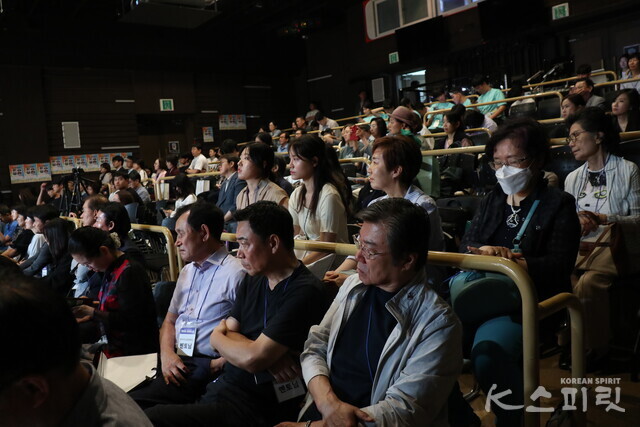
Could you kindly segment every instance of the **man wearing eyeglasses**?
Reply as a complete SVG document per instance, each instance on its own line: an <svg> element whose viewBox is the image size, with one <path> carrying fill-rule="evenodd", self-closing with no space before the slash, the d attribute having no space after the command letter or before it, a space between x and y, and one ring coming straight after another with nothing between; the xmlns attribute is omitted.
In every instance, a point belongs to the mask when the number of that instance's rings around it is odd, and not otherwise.
<svg viewBox="0 0 640 427"><path fill-rule="evenodd" d="M424 210L404 199L393 198L380 201L361 212L358 217L364 221L357 242L357 273L345 281L332 305L320 324L312 327L301 356L302 372L310 393L300 415L301 425L355 425L370 421L378 425L447 425L446 401L462 366L461 326L450 308L426 284L425 267L429 237L429 223Z"/></svg>

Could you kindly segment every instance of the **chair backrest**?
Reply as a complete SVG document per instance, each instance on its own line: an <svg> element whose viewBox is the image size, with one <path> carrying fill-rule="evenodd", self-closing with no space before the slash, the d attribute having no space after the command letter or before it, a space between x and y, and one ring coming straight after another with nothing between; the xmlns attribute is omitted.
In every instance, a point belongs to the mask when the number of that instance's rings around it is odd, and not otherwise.
<svg viewBox="0 0 640 427"><path fill-rule="evenodd" d="M538 105L537 116L540 120L556 118L560 118L560 100L556 97L545 99L541 100Z"/></svg>
<svg viewBox="0 0 640 427"><path fill-rule="evenodd" d="M551 160L545 165L544 170L554 172L558 177L558 183L560 188L564 189L564 182L567 175L582 165L582 162L575 160L573 155L569 146L551 147Z"/></svg>
<svg viewBox="0 0 640 427"><path fill-rule="evenodd" d="M620 144L619 149L619 155L628 160L633 162L640 167L640 139L635 140L631 140Z"/></svg>
<svg viewBox="0 0 640 427"><path fill-rule="evenodd" d="M125 208L129 216L131 223L138 223L137 213L139 205L139 203L135 202L125 205Z"/></svg>
<svg viewBox="0 0 640 427"><path fill-rule="evenodd" d="M528 102L512 106L509 110L509 118L528 117L534 117L536 113L537 107L536 102Z"/></svg>

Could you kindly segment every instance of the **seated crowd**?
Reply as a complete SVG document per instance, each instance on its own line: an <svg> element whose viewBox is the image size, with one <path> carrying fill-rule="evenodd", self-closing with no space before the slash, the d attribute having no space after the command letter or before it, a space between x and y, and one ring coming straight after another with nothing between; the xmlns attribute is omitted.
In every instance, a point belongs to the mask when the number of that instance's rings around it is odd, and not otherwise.
<svg viewBox="0 0 640 427"><path fill-rule="evenodd" d="M580 79L558 109L573 158L583 163L563 180L551 179L549 130L529 116L516 118L514 104L500 103L505 95L480 76L472 81L479 103L497 102L476 107L461 89L440 92L429 110L409 102L377 112L363 96L359 105L362 119L340 126L312 103L309 112L296 118L291 133L272 122L248 144L227 140L204 156L202 144L194 144L190 156L156 158L151 172L140 159L114 157L112 164L103 164L97 183L82 190L82 206L68 206L69 193L78 189L64 181L42 186L35 205L0 206L0 340L26 348L37 335L48 352L29 352L18 359L3 351L0 375L0 424L79 423L172 426L190 425L261 426L360 425L480 425L456 384L466 357L484 393L512 390L502 403L522 405L522 323L518 309L454 313L449 286L473 276L465 273L445 282L448 271L427 262L427 252L449 250L512 259L531 275L540 301L562 292L575 292L586 310L587 368L594 370L606 364L610 338L608 290L617 278L633 269L597 247L617 226L634 236L640 216L640 174L636 164L620 157L620 132L640 129L638 91L626 88L615 94L608 115L589 78ZM164 226L172 230L183 265L176 282L151 283L149 260L130 230L135 222ZM94 367L102 357L112 357L158 353L157 375L126 394L97 374ZM440 200L460 193L478 200L468 227L451 235ZM347 257L294 248L296 240L356 244L356 255ZM465 147L479 144L470 129L492 129L482 154L425 155L422 150ZM562 312L539 322L541 342L552 342L565 318ZM520 425L524 411L492 407L499 425ZM197 179L207 179L208 191L196 191ZM236 242L222 241L222 232L235 233ZM163 198L156 194L165 182L168 188ZM563 355L560 363L571 366L570 356ZM77 229L66 216L78 217Z"/></svg>

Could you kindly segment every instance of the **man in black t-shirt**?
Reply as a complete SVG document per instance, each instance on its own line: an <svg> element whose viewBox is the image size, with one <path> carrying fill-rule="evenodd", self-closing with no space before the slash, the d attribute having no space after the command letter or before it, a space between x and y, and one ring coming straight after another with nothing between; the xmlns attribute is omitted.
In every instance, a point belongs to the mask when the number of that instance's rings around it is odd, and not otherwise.
<svg viewBox="0 0 640 427"><path fill-rule="evenodd" d="M227 361L219 378L207 387L207 391L198 404L188 405L160 405L149 409L145 412L156 426L203 425L248 426L272 426L281 421L295 417L305 392L300 374L299 356L310 328L321 320L328 305L319 280L301 263L297 260L293 251L293 222L287 210L271 202L257 202L235 213L234 218L238 221L237 238L239 245L238 257L248 275L238 289L235 303L228 319L220 322L211 335L210 343Z"/></svg>

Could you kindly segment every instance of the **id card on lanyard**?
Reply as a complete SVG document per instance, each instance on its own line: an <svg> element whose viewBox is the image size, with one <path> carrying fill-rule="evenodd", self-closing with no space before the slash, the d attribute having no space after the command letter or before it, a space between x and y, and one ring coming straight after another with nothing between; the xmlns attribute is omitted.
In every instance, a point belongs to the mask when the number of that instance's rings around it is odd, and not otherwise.
<svg viewBox="0 0 640 427"><path fill-rule="evenodd" d="M207 287L206 291L195 320L187 316L187 321L178 330L177 355L186 356L192 357L195 350L198 326L202 323L200 316L203 306L206 302L209 290L213 285L216 273L226 258L226 257L216 266L210 282ZM186 306L188 307L192 289L199 270L196 270L193 275L187 298L187 302ZM198 297L196 297L196 305L197 307Z"/></svg>

